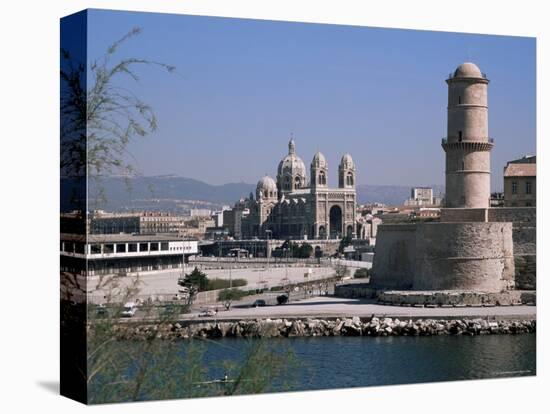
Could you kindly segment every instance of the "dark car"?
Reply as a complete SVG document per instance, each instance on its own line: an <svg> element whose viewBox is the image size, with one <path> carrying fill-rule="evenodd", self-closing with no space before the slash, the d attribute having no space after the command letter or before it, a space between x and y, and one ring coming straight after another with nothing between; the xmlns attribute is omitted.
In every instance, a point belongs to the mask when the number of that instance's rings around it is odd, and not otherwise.
<svg viewBox="0 0 550 414"><path fill-rule="evenodd" d="M266 304L265 300L261 299L258 299L253 302L252 307L257 307L266 306Z"/></svg>

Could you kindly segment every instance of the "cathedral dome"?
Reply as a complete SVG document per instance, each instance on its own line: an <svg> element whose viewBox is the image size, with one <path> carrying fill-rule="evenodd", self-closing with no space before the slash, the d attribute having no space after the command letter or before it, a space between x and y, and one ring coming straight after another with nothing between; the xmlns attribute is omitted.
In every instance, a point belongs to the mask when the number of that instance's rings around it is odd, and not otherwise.
<svg viewBox="0 0 550 414"><path fill-rule="evenodd" d="M266 175L259 180L257 184L256 191L257 198L272 198L277 196L277 187L274 179Z"/></svg>
<svg viewBox="0 0 550 414"><path fill-rule="evenodd" d="M294 188L302 188L306 183L306 168L304 163L301 158L297 156L295 149L295 143L292 138L289 143L289 153L280 161L278 168L278 180L288 180L286 179L294 180L293 184ZM282 188L287 187L283 185Z"/></svg>
<svg viewBox="0 0 550 414"><path fill-rule="evenodd" d="M479 78L483 77L481 72L477 65L473 63L469 62L465 62L458 66L454 73L454 78Z"/></svg>
<svg viewBox="0 0 550 414"><path fill-rule="evenodd" d="M294 176L298 175L301 176L305 176L306 172L305 164L299 157L294 154L289 154L279 163L278 172L279 175L288 174Z"/></svg>
<svg viewBox="0 0 550 414"><path fill-rule="evenodd" d="M351 155L346 153L342 158L341 160L340 167L346 169L353 169L355 168L353 159L352 159Z"/></svg>
<svg viewBox="0 0 550 414"><path fill-rule="evenodd" d="M325 157L321 152L317 152L314 157L311 164L312 167L323 168L327 168L327 162Z"/></svg>

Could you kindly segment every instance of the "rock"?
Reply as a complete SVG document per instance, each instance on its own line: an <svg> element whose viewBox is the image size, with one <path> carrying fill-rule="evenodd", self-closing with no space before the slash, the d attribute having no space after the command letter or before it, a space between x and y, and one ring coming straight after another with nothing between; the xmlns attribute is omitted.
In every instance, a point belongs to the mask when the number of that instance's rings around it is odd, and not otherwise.
<svg viewBox="0 0 550 414"><path fill-rule="evenodd" d="M336 325L333 330L333 332L335 335L339 335L344 324L344 322L343 321L339 321Z"/></svg>
<svg viewBox="0 0 550 414"><path fill-rule="evenodd" d="M289 337L294 337L303 336L304 332L304 328L300 320L296 320L294 321L293 321L289 331L288 334Z"/></svg>
<svg viewBox="0 0 550 414"><path fill-rule="evenodd" d="M358 316L341 320L308 319L304 321L298 319L291 321L284 319L271 319L243 320L236 322L210 322L190 323L185 326L178 322L157 324L151 323L139 326L131 325L116 325L114 329L118 338L123 339L145 340L156 337L163 339L202 337L206 338L235 337L263 337L310 336L333 336L340 335L347 336L442 335L446 334L461 335L500 334L514 334L536 332L536 320L528 319L499 321L479 318L473 319L457 319L449 320L419 319L415 321L410 319L406 322L398 319L372 317L369 322L362 322Z"/></svg>
<svg viewBox="0 0 550 414"><path fill-rule="evenodd" d="M347 336L360 336L361 334L361 328L354 324L351 323L347 325L345 323L341 331L342 335Z"/></svg>

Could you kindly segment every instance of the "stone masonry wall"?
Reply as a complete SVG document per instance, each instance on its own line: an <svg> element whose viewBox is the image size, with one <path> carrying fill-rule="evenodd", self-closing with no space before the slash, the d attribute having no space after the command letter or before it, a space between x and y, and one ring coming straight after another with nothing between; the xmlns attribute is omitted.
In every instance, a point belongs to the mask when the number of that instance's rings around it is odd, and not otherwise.
<svg viewBox="0 0 550 414"><path fill-rule="evenodd" d="M437 290L470 289L497 292L513 286L514 282L514 265L511 223L492 223L480 222L460 223L447 223L401 224L380 226L374 260L371 281L373 287L398 289Z"/></svg>
<svg viewBox="0 0 550 414"><path fill-rule="evenodd" d="M413 288L419 290L469 289L491 292L497 292L513 286L514 272L512 237L512 223L475 223L426 223L418 226L416 237L416 264Z"/></svg>
<svg viewBox="0 0 550 414"><path fill-rule="evenodd" d="M416 254L416 224L382 224L378 228L377 240L373 262L373 275L369 282L374 286L389 287L397 289L410 289L413 284Z"/></svg>
<svg viewBox="0 0 550 414"><path fill-rule="evenodd" d="M478 222L482 221L495 222L509 222L513 223L513 228L512 232L514 248L515 274L515 284L517 289L536 289L536 207L496 207L498 208L480 209L467 209L463 208L441 209L441 222Z"/></svg>
<svg viewBox="0 0 550 414"><path fill-rule="evenodd" d="M482 222L487 221L487 208L478 208L474 209L466 208L442 208L441 211L440 222Z"/></svg>
<svg viewBox="0 0 550 414"><path fill-rule="evenodd" d="M536 207L514 207L508 208L495 208L489 209L488 214L489 221L494 222L513 222L513 228L512 233L514 246L515 276L516 288L521 289L536 289Z"/></svg>

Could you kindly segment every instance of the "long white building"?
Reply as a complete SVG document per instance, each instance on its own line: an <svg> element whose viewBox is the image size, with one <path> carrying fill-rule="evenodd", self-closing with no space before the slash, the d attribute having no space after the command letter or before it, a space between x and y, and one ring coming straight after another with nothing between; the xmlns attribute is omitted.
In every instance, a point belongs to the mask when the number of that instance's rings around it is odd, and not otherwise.
<svg viewBox="0 0 550 414"><path fill-rule="evenodd" d="M62 270L89 276L115 274L129 274L133 273L182 268L183 264L187 262L189 257L198 253L198 241L183 240L172 235L114 234L101 234L84 236L71 234L62 234L60 249Z"/></svg>

